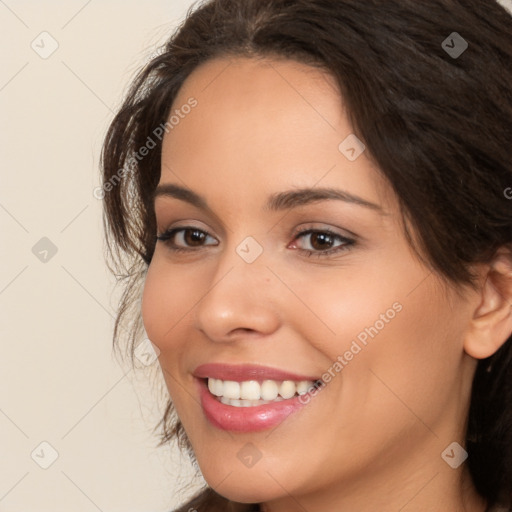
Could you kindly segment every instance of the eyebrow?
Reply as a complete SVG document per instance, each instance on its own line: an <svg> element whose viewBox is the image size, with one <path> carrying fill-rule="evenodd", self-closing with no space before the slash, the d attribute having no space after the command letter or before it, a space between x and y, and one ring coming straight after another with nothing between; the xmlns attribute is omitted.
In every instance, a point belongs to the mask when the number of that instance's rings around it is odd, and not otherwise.
<svg viewBox="0 0 512 512"><path fill-rule="evenodd" d="M364 207L378 212L383 213L382 207L372 202L366 200L358 196L339 189L329 188L302 188L304 189L291 190L273 194L268 199L264 208L265 210L276 211L288 210L294 208L325 200L338 200ZM206 212L213 213L205 199L188 188L174 184L162 184L157 187L153 196L154 201L158 197L170 197L184 201Z"/></svg>

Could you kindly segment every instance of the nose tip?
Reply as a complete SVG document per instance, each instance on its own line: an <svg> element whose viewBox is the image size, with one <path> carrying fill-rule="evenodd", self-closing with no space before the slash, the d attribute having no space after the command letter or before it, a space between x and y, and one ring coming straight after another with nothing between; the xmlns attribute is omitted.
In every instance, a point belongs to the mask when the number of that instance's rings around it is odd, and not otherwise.
<svg viewBox="0 0 512 512"><path fill-rule="evenodd" d="M247 336L267 335L275 331L279 326L279 317L275 301L271 298L271 288L266 277L261 272L269 271L264 267L255 272L253 266L250 272L246 265L237 265L215 284L200 302L196 310L195 326L213 341L228 342Z"/></svg>

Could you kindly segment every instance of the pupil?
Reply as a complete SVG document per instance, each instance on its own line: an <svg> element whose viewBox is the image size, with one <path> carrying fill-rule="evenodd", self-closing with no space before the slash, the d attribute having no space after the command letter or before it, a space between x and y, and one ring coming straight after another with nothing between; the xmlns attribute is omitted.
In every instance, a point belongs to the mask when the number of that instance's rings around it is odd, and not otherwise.
<svg viewBox="0 0 512 512"><path fill-rule="evenodd" d="M332 240L331 235L324 233L313 233L312 236L311 245L315 248L320 250L325 249L327 245L328 246L332 245Z"/></svg>

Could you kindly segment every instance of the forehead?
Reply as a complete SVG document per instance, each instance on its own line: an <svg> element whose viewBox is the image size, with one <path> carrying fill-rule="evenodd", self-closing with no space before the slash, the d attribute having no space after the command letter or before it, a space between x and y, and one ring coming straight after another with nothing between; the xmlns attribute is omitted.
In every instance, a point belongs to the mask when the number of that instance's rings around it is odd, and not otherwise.
<svg viewBox="0 0 512 512"><path fill-rule="evenodd" d="M334 105L338 112L341 100L339 91L334 78L326 70L290 59L263 57L233 57L225 56L208 60L197 67L185 81L176 98L175 103L185 100L190 95L202 96L205 101L217 98L221 92L239 104L248 100L255 101L260 105L268 107L270 103L278 99L288 104L297 96L307 103L321 116L332 117Z"/></svg>
<svg viewBox="0 0 512 512"><path fill-rule="evenodd" d="M163 141L161 183L177 178L194 187L214 186L219 183L230 184L253 193L260 191L266 193L290 186L311 187L316 184L328 186L345 186L355 193L370 195L369 200L382 202L386 186L376 168L364 152L356 161L350 161L340 149L340 144L354 133L333 77L323 70L290 60L235 58L218 58L202 64L186 80L174 102L171 111L175 121ZM184 108L192 99L198 103L193 109Z"/></svg>
<svg viewBox="0 0 512 512"><path fill-rule="evenodd" d="M331 76L322 70L290 60L280 60L237 58L219 58L207 62L198 67L184 83L171 108L171 113L178 110L192 97L198 100L198 106L194 109L194 130L200 129L198 135L215 131L217 135L231 134L233 140L236 133L246 132L251 129L253 136L280 132L281 137L293 131L295 136L301 130L305 138L311 135L305 128L307 124L321 136L326 136L331 132L341 129L349 129L349 125L341 126L346 121L340 95ZM181 131L179 126L175 126L171 133L177 137L167 137L176 140Z"/></svg>

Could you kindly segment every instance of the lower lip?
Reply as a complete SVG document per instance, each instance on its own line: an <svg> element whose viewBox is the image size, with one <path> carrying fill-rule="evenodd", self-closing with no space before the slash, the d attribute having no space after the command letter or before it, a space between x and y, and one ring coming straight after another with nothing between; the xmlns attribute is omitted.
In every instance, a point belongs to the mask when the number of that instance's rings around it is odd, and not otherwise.
<svg viewBox="0 0 512 512"><path fill-rule="evenodd" d="M274 427L281 423L289 416L305 406L299 400L299 396L277 402L248 407L237 407L224 404L219 401L209 392L206 382L202 379L198 379L200 390L200 396L202 408L207 419L215 426L223 430L242 432L252 432L264 430Z"/></svg>

